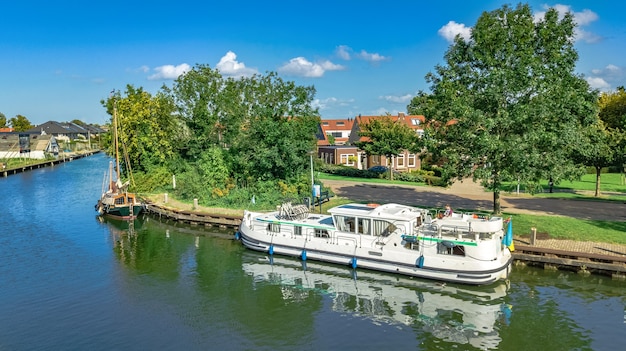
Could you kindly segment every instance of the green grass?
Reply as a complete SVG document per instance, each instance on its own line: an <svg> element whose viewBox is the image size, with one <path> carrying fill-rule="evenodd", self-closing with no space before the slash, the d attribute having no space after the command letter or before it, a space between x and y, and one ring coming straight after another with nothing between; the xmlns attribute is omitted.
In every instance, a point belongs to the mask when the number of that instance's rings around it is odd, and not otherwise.
<svg viewBox="0 0 626 351"><path fill-rule="evenodd" d="M594 220L583 220L569 217L559 216L547 216L519 214L505 215L506 218L511 217L513 224L513 232L515 236L530 237L531 228L536 227L538 235L542 235L547 234L548 238L582 241L602 242L620 244L626 244L626 222Z"/></svg>
<svg viewBox="0 0 626 351"><path fill-rule="evenodd" d="M553 193L549 192L548 180L540 181L541 189L533 196L547 197L570 198L583 198L585 199L594 198L596 183L596 174L585 174L580 180L572 181L562 181L558 184L554 184ZM626 180L623 174L615 173L602 173L600 179L600 194L603 199L624 200L626 193ZM517 184L513 182L503 185L502 190L506 192L516 192L517 188ZM525 188L520 185L520 191L525 193Z"/></svg>

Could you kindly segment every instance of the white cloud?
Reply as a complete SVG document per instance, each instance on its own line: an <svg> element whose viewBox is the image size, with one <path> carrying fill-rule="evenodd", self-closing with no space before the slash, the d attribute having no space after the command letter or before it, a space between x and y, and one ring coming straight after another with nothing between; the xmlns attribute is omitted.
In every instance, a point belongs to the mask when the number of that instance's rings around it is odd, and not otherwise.
<svg viewBox="0 0 626 351"><path fill-rule="evenodd" d="M603 78L599 77L587 77L586 79L591 88L596 89L602 90L606 90L610 88L610 84L606 82Z"/></svg>
<svg viewBox="0 0 626 351"><path fill-rule="evenodd" d="M335 51L338 57L339 57L344 60L349 60L351 59L351 55L352 49L349 47L345 45L341 45L337 47Z"/></svg>
<svg viewBox="0 0 626 351"><path fill-rule="evenodd" d="M354 99L348 99L346 100L338 99L334 97L323 99L314 99L312 102L312 106L321 110L325 110L339 106L340 107L344 107L349 106L354 103Z"/></svg>
<svg viewBox="0 0 626 351"><path fill-rule="evenodd" d="M395 103L408 103L413 97L413 95L409 94L405 94L407 95L399 96L394 96L390 95L384 96L379 96L380 99L390 102Z"/></svg>
<svg viewBox="0 0 626 351"><path fill-rule="evenodd" d="M460 35L463 39L467 41L470 39L472 27L467 27L461 23L457 23L454 21L450 21L438 30L438 34L443 37L449 42L453 42L456 35Z"/></svg>
<svg viewBox="0 0 626 351"><path fill-rule="evenodd" d="M569 12L573 15L574 21L577 25L574 35L576 40L580 40L589 43L595 43L601 41L602 37L581 28L595 22L599 17L596 13L588 9L586 9L580 12L574 12L570 5L557 4L553 6L545 5L542 7L547 10L552 7L559 13L559 19L564 18L565 14ZM534 18L535 22L542 20L544 18L546 11L539 11L534 14Z"/></svg>
<svg viewBox="0 0 626 351"><path fill-rule="evenodd" d="M610 90L612 83L616 85L623 85L624 78L625 76L625 72L623 68L612 64L610 64L605 67L601 69L593 69L591 72L591 76L585 78L592 88L603 90Z"/></svg>
<svg viewBox="0 0 626 351"><path fill-rule="evenodd" d="M184 63L177 66L171 65L165 65L154 68L155 74L149 76L147 80L172 80L177 78L181 75L187 72L191 69L190 65Z"/></svg>
<svg viewBox="0 0 626 351"><path fill-rule="evenodd" d="M377 53L369 53L364 50L360 50L362 51L358 54L358 57L363 59L363 60L371 62L378 62L390 59Z"/></svg>
<svg viewBox="0 0 626 351"><path fill-rule="evenodd" d="M319 78L323 76L326 71L342 70L346 68L342 65L334 64L327 60L318 63L314 63L309 61L303 57L297 57L290 60L289 62L278 68L278 72L286 74L296 76Z"/></svg>
<svg viewBox="0 0 626 351"><path fill-rule="evenodd" d="M243 62L239 62L236 60L237 56L234 52L228 51L220 60L217 64L216 67L223 75L235 77L246 77L251 76L259 72L255 69L251 68L247 68Z"/></svg>

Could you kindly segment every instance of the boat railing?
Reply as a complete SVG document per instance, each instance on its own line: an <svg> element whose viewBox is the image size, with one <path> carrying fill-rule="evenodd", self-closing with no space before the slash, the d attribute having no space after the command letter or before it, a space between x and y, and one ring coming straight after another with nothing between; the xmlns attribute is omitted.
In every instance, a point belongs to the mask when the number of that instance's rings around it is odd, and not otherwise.
<svg viewBox="0 0 626 351"><path fill-rule="evenodd" d="M307 205L301 204L292 205L292 202L285 202L280 206L279 211L279 217L283 219L294 220L303 220L308 218L309 214L309 209Z"/></svg>

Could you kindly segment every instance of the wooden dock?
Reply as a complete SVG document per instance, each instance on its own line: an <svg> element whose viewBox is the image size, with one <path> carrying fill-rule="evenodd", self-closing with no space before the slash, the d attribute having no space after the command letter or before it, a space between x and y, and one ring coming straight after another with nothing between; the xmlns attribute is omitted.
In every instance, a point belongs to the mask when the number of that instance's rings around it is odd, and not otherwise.
<svg viewBox="0 0 626 351"><path fill-rule="evenodd" d="M611 255L592 253L572 251L550 248L516 244L513 254L516 263L520 263L535 266L539 266L545 269L558 269L574 271L580 273L590 273L610 276L614 278L626 279L626 255Z"/></svg>
<svg viewBox="0 0 626 351"><path fill-rule="evenodd" d="M235 216L219 214L211 214L203 212L180 210L170 208L155 204L151 202L146 202L146 209L148 213L160 218L172 219L184 223L195 225L200 225L208 227L230 228L237 230L242 219L240 216Z"/></svg>

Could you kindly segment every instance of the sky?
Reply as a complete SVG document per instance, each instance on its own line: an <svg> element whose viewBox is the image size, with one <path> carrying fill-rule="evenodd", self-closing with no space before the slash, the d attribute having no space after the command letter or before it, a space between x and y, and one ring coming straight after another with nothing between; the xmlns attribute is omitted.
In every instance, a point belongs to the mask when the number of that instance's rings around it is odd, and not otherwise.
<svg viewBox="0 0 626 351"><path fill-rule="evenodd" d="M314 103L323 119L344 119L364 115L406 112L406 106L419 91L430 91L424 76L443 62L444 55L456 33L467 37L482 12L495 10L506 4L515 7L519 2L495 1L423 1L413 0L375 1L371 0L267 1L153 1L113 0L98 2L70 0L46 1L21 0L4 2L0 7L0 110L8 119L20 114L27 117L34 126L51 120L61 122L77 119L88 123L105 124L110 118L101 102L114 90L124 91L128 83L154 94L164 86L172 87L175 78L199 64L217 68L224 76L238 77L277 72L282 79L304 86L314 86L316 90ZM573 13L578 24L575 46L579 54L576 71L588 81L591 87L603 91L611 91L626 84L626 1L586 1L558 2L528 1L535 15L539 17L550 7Z"/></svg>

